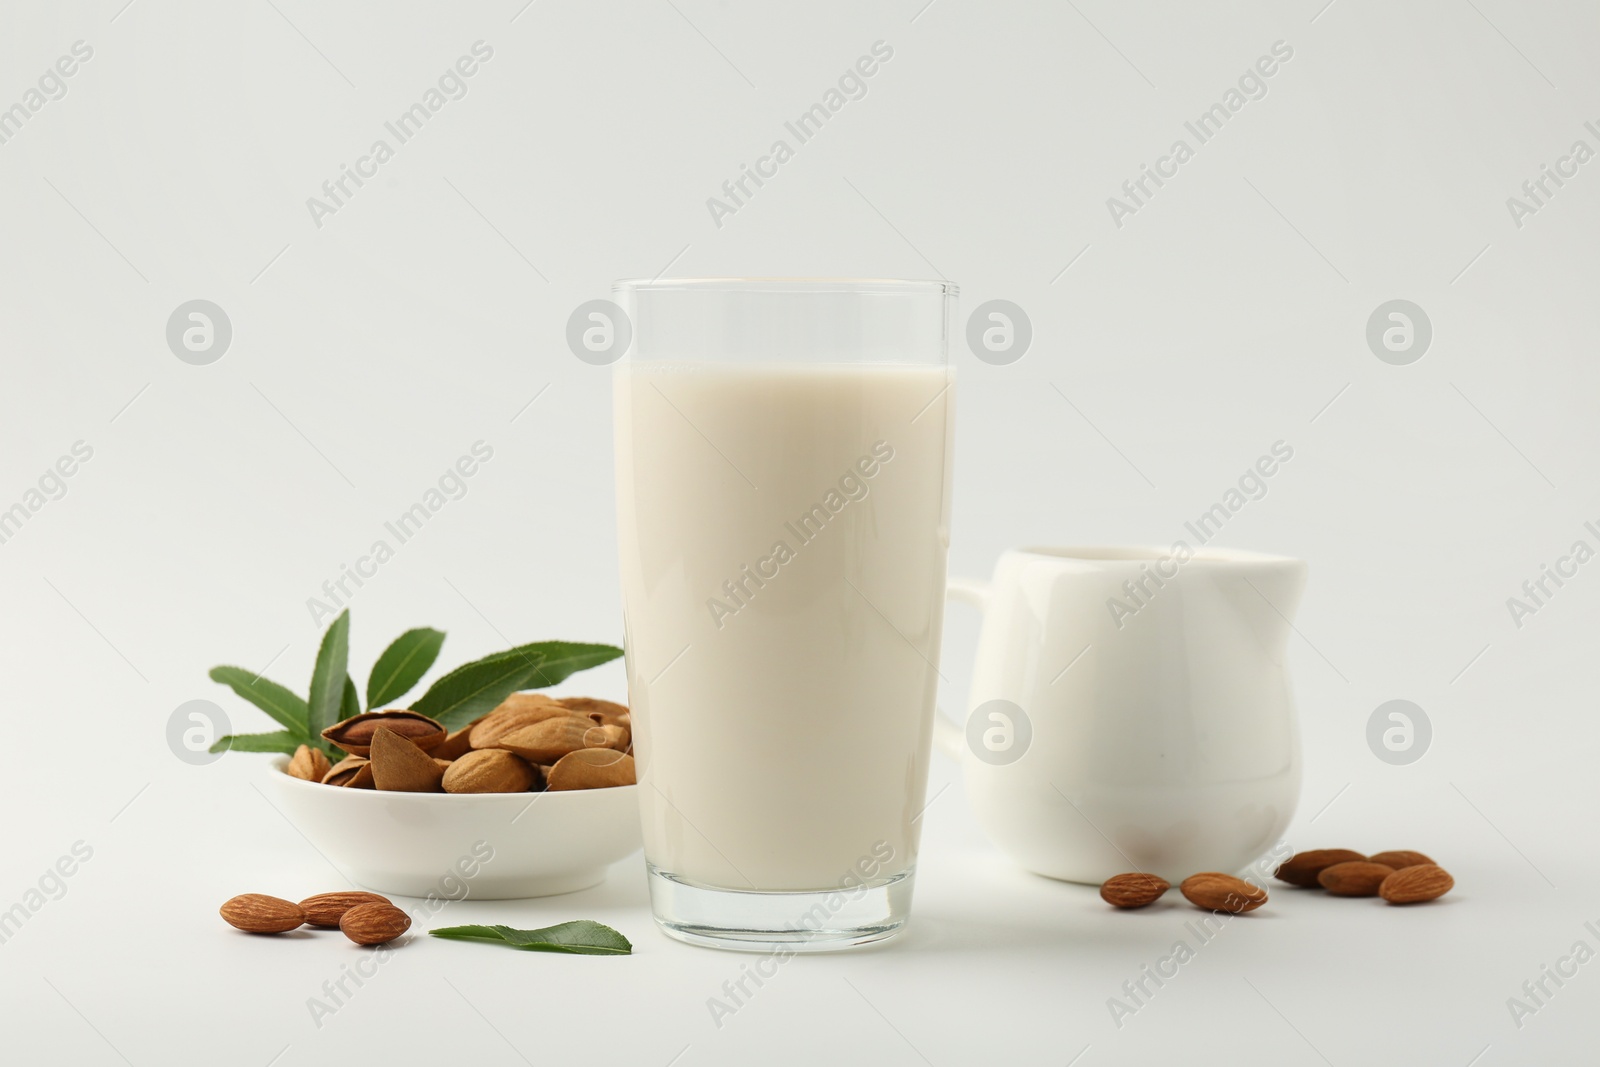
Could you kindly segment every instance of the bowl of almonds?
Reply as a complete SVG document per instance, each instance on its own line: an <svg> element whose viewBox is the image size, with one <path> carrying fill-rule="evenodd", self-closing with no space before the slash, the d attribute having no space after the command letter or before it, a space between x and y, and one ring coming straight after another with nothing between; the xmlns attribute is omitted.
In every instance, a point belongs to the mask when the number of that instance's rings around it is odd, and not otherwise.
<svg viewBox="0 0 1600 1067"><path fill-rule="evenodd" d="M427 714L406 709L370 711L342 719L322 732L321 739L343 757L332 761L322 748L301 744L292 755L278 757L268 778L278 804L313 845L356 882L375 891L411 896L448 895L492 899L551 895L584 889L602 881L609 865L640 847L630 716L626 706L590 697L551 697L540 692L513 692L490 712L452 731Z"/></svg>

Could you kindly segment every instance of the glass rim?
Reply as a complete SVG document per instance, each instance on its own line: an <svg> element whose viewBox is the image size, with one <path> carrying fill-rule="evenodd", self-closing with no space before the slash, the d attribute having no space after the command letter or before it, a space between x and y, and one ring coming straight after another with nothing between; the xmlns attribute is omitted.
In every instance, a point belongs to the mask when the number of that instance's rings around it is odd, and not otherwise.
<svg viewBox="0 0 1600 1067"><path fill-rule="evenodd" d="M706 277L697 278L618 279L612 283L612 292L653 292L676 291L782 294L926 295L955 296L960 292L956 283L939 279L740 277Z"/></svg>

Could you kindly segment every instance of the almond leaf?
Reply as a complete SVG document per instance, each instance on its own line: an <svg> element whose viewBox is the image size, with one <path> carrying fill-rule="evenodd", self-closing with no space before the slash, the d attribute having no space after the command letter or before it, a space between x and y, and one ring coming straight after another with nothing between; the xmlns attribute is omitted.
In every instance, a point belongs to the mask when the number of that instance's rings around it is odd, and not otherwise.
<svg viewBox="0 0 1600 1067"><path fill-rule="evenodd" d="M412 689L436 660L446 636L444 632L425 627L408 630L393 641L380 656L372 669L366 688L367 707L371 710L380 710Z"/></svg>
<svg viewBox="0 0 1600 1067"><path fill-rule="evenodd" d="M212 680L230 687L238 695L264 711L280 724L304 738L307 734L308 707L305 701L284 687L243 668L231 666L217 666L208 673Z"/></svg>
<svg viewBox="0 0 1600 1067"><path fill-rule="evenodd" d="M462 665L435 681L425 694L411 705L411 709L433 718L453 732L490 711L512 693L527 687L542 665L542 656L514 649Z"/></svg>
<svg viewBox="0 0 1600 1067"><path fill-rule="evenodd" d="M320 743L322 730L340 720L340 713L344 698L344 681L347 676L349 621L348 608L340 614L330 626L321 643L310 683L306 729L308 734Z"/></svg>
<svg viewBox="0 0 1600 1067"><path fill-rule="evenodd" d="M542 657L540 668L534 675L532 688L542 688L558 684L574 673L601 665L624 655L624 649L612 645L551 641L528 643L504 653L536 654Z"/></svg>
<svg viewBox="0 0 1600 1067"><path fill-rule="evenodd" d="M231 751L265 753L283 753L292 755L303 742L299 735L291 731L286 730L277 732L226 736L217 740L210 748L211 752Z"/></svg>
<svg viewBox="0 0 1600 1067"><path fill-rule="evenodd" d="M539 929L523 930L501 925L471 925L434 929L429 932L433 936L449 939L489 941L524 950L596 955L631 955L631 944L626 937L607 925L589 920L577 920Z"/></svg>

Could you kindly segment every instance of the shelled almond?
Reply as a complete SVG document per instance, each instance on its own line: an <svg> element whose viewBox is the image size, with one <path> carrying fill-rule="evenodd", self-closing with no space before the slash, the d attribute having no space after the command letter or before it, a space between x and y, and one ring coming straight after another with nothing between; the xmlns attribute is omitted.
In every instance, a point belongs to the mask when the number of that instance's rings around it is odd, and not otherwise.
<svg viewBox="0 0 1600 1067"><path fill-rule="evenodd" d="M219 908L222 918L235 928L251 933L280 933L295 929L306 922L306 914L300 905L283 899L263 894L243 894L230 899Z"/></svg>
<svg viewBox="0 0 1600 1067"><path fill-rule="evenodd" d="M1179 890L1192 904L1207 910L1239 914L1254 910L1267 902L1268 894L1261 888L1234 876L1218 872L1203 872L1184 879Z"/></svg>
<svg viewBox="0 0 1600 1067"><path fill-rule="evenodd" d="M1348 849L1321 849L1296 853L1278 867L1274 877L1296 887L1325 889L1329 895L1341 897L1380 897L1388 903L1400 905L1421 903L1437 899L1454 888L1454 878L1425 854L1409 850L1392 850L1368 856ZM1203 872L1184 879L1179 890L1196 907L1237 914L1251 911L1267 903L1267 891L1252 882L1219 872ZM1142 908L1158 900L1170 886L1163 879L1142 872L1115 875L1100 886L1101 897L1112 906L1126 910ZM552 770L550 788L556 789L559 764ZM581 750L561 762L586 754Z"/></svg>
<svg viewBox="0 0 1600 1067"><path fill-rule="evenodd" d="M1454 885L1454 880L1448 872L1433 864L1419 864L1397 870L1383 881L1379 888L1379 895L1389 904L1413 904L1434 900L1448 892Z"/></svg>
<svg viewBox="0 0 1600 1067"><path fill-rule="evenodd" d="M1379 888L1387 877L1394 873L1394 869L1383 864L1366 861L1352 861L1331 865L1318 874L1318 883L1332 895L1350 897L1368 897L1377 895Z"/></svg>
<svg viewBox="0 0 1600 1067"><path fill-rule="evenodd" d="M1168 882L1154 875L1142 873L1124 873L1107 880L1100 888L1100 896L1109 904L1120 909L1134 909L1147 906L1161 897L1171 887Z"/></svg>
<svg viewBox="0 0 1600 1067"><path fill-rule="evenodd" d="M411 926L411 917L387 898L375 893L360 891L338 891L314 895L298 903L263 894L242 894L227 901L220 908L221 917L235 928L251 933L284 933L306 925L319 928L338 928L354 943L367 946L384 944L397 938Z"/></svg>

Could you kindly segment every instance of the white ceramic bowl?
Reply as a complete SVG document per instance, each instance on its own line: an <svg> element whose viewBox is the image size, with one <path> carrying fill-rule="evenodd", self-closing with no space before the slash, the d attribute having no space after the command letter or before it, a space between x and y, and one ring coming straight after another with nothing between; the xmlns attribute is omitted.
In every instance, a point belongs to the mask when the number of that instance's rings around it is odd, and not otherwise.
<svg viewBox="0 0 1600 1067"><path fill-rule="evenodd" d="M338 788L297 779L285 773L288 757L279 757L267 775L268 785L282 811L316 848L357 883L374 891L410 896L460 896L463 882L474 899L499 899L544 896L581 890L602 882L609 866L642 846L636 786L538 793L453 795Z"/></svg>

